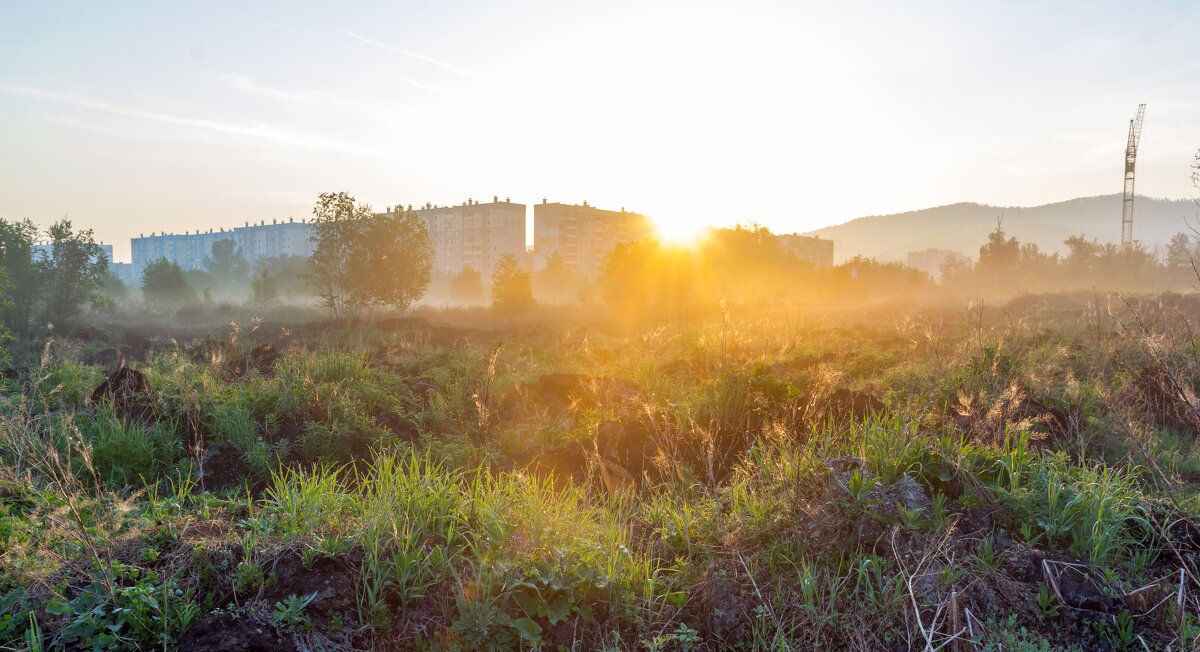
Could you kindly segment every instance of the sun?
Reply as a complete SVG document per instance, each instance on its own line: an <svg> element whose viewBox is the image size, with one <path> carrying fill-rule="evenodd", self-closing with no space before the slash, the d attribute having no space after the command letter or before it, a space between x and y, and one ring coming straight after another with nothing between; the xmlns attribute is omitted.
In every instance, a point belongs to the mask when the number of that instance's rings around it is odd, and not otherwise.
<svg viewBox="0 0 1200 652"><path fill-rule="evenodd" d="M677 219L675 220L654 220L654 230L659 239L666 243L676 245L691 245L701 238L707 226L695 220Z"/></svg>

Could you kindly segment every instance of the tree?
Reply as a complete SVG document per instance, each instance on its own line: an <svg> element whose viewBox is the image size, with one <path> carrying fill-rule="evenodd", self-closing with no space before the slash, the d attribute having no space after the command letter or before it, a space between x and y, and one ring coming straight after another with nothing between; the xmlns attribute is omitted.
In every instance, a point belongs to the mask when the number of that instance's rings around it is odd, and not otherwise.
<svg viewBox="0 0 1200 652"><path fill-rule="evenodd" d="M92 229L75 232L69 220L65 219L49 227L48 234L51 244L51 255L36 262L45 277L43 320L61 330L69 329L85 303L94 303L101 297L100 292L108 275L107 259L100 245L95 242Z"/></svg>
<svg viewBox="0 0 1200 652"><path fill-rule="evenodd" d="M484 299L484 291L481 274L476 270L470 267L466 267L451 279L449 287L449 293L452 300L465 304L481 304Z"/></svg>
<svg viewBox="0 0 1200 652"><path fill-rule="evenodd" d="M278 257L261 258L256 261L257 271L268 270L278 290L280 296L290 298L301 296L308 296L314 294L308 259L300 256L283 255Z"/></svg>
<svg viewBox="0 0 1200 652"><path fill-rule="evenodd" d="M209 255L205 256L204 264L205 268L213 277L215 281L226 289L232 286L240 286L244 284L249 274L249 264L232 238L213 241Z"/></svg>
<svg viewBox="0 0 1200 652"><path fill-rule="evenodd" d="M517 313L534 305L531 277L528 271L522 269L517 259L511 255L504 255L498 261L492 273L491 280L491 294L492 306L496 311L509 314Z"/></svg>
<svg viewBox="0 0 1200 652"><path fill-rule="evenodd" d="M0 320L17 336L28 335L31 329L36 306L42 293L42 280L37 263L34 259L33 247L39 236L39 230L29 219L19 221L0 220L0 266L8 276L0 312Z"/></svg>
<svg viewBox="0 0 1200 652"><path fill-rule="evenodd" d="M315 249L309 260L310 275L315 286L315 292L324 306L331 311L335 319L354 316L363 305L365 298L353 274L352 263L354 257L362 254L361 250L367 226L373 214L368 205L356 205L356 199L344 192L320 194L313 212Z"/></svg>
<svg viewBox="0 0 1200 652"><path fill-rule="evenodd" d="M1015 269L1020 260L1020 245L1015 237L1008 237L1002 226L1002 222L998 221L995 230L989 234L987 243L980 247L978 267L982 272L999 276L1007 275Z"/></svg>
<svg viewBox="0 0 1200 652"><path fill-rule="evenodd" d="M1186 233L1178 233L1171 238L1166 250L1166 258L1165 262L1167 267L1176 270L1191 267L1193 249L1191 240Z"/></svg>
<svg viewBox="0 0 1200 652"><path fill-rule="evenodd" d="M546 260L546 266L534 274L533 280L535 292L539 299L554 303L567 303L579 298L572 293L575 283L574 275L559 252L555 250Z"/></svg>
<svg viewBox="0 0 1200 652"><path fill-rule="evenodd" d="M260 268L251 280L252 300L256 306L264 306L272 304L277 300L279 294L277 285L269 270L265 268Z"/></svg>
<svg viewBox="0 0 1200 652"><path fill-rule="evenodd" d="M187 281L183 271L177 263L164 259L160 259L148 264L143 274L142 291L145 301L150 304L161 307L172 307L194 302L196 298L196 292Z"/></svg>
<svg viewBox="0 0 1200 652"><path fill-rule="evenodd" d="M351 259L349 269L353 287L365 306L389 305L405 313L413 302L423 296L430 283L433 255L433 250L424 220L414 211L406 211L398 204L390 215L372 215L365 217L356 248L358 253Z"/></svg>

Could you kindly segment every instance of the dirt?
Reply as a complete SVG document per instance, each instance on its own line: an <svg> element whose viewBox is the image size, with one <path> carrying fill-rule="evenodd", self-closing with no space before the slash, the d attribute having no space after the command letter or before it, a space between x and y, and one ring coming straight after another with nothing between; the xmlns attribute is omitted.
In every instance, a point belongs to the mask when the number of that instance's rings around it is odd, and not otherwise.
<svg viewBox="0 0 1200 652"><path fill-rule="evenodd" d="M509 402L516 404L520 403L553 413L566 413L573 409L631 402L641 397L640 389L634 384L628 381L616 378L569 373L555 373L541 376L536 380L523 386Z"/></svg>
<svg viewBox="0 0 1200 652"><path fill-rule="evenodd" d="M260 480L256 480L252 471L246 464L243 455L238 451L231 448L222 447L210 449L206 452L203 461L200 482L202 490L212 491L249 484L253 491L264 483Z"/></svg>
<svg viewBox="0 0 1200 652"><path fill-rule="evenodd" d="M147 422L153 419L156 409L156 400L152 389L145 375L129 367L121 367L112 373L98 386L91 392L90 401L94 404L110 401L121 418L141 422Z"/></svg>
<svg viewBox="0 0 1200 652"><path fill-rule="evenodd" d="M236 612L218 614L199 621L185 632L179 640L179 649L194 652L291 652L299 650L291 636L280 632L272 624L261 622L266 619L245 613Z"/></svg>
<svg viewBox="0 0 1200 652"><path fill-rule="evenodd" d="M1119 393L1117 405L1134 405L1142 409L1157 427L1169 429L1181 434L1200 437L1200 402L1191 387L1175 380L1162 370L1150 367L1144 369L1126 391Z"/></svg>
<svg viewBox="0 0 1200 652"><path fill-rule="evenodd" d="M826 416L837 421L861 421L875 414L882 413L886 406L880 399L873 395L865 392L843 388L838 388L831 393L825 402L824 411Z"/></svg>

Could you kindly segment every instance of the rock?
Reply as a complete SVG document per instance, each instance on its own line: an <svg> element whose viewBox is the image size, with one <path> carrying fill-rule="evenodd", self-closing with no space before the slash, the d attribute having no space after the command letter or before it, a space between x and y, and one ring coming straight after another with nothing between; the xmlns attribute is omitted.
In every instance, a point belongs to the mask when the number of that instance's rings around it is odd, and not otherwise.
<svg viewBox="0 0 1200 652"><path fill-rule="evenodd" d="M885 503L893 508L900 505L911 511L922 510L929 510L932 506L931 498L925 488L910 477L906 475L888 489L885 495Z"/></svg>

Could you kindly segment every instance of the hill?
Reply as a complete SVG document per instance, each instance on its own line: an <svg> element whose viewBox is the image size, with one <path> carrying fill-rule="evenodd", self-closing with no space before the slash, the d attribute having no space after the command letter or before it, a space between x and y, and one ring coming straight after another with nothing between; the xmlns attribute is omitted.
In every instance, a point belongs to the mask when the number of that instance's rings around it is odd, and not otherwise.
<svg viewBox="0 0 1200 652"><path fill-rule="evenodd" d="M1033 242L1046 251L1065 251L1064 240L1071 235L1083 235L1104 242L1118 242L1120 233L1121 195L1110 195L1075 199L1033 207L1003 207L972 203L960 203L902 213L861 217L841 224L812 231L807 234L835 240L835 261L842 261L859 254L884 260L904 260L907 253L932 247L961 252L974 258L989 232L995 228L997 219L1002 217L1005 230L1023 242ZM1134 237L1151 248L1163 246L1176 233L1187 230L1185 219L1195 224L1200 210L1191 200L1173 200L1138 197L1136 201Z"/></svg>

